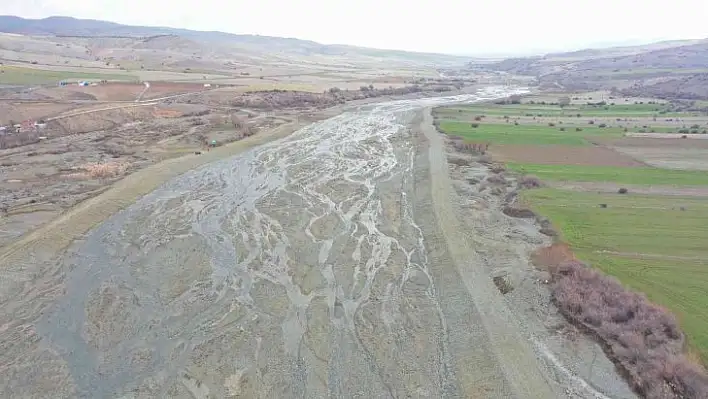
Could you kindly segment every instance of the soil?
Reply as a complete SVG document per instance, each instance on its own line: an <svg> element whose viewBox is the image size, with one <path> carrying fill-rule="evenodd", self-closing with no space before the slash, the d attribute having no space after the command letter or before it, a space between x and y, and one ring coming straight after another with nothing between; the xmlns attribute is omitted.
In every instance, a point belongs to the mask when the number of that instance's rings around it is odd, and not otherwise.
<svg viewBox="0 0 708 399"><path fill-rule="evenodd" d="M618 139L606 139L601 141L601 143L609 146L620 147L656 148L671 148L688 149L695 148L708 149L708 141L702 140L695 140L681 139L680 136L673 135L669 138L658 138L656 134L652 134L653 138L645 137L625 137Z"/></svg>
<svg viewBox="0 0 708 399"><path fill-rule="evenodd" d="M541 145L536 146L510 145L495 144L489 148L490 155L496 160L504 162L512 162L567 165L594 165L617 166L643 166L645 165L629 156L613 150L599 146L587 146Z"/></svg>
<svg viewBox="0 0 708 399"><path fill-rule="evenodd" d="M150 87L141 98L146 100L168 96L183 93L189 93L203 91L205 89L203 84L189 83L165 82L150 82Z"/></svg>
<svg viewBox="0 0 708 399"><path fill-rule="evenodd" d="M184 93L198 92L205 89L203 84L171 82L149 82L149 88L143 83L100 83L95 86L79 86L75 84L62 87L44 88L35 91L33 95L48 99L61 100L84 100L107 101L134 101L140 99L146 100Z"/></svg>
<svg viewBox="0 0 708 399"><path fill-rule="evenodd" d="M35 120L58 114L62 112L68 111L78 107L76 104L61 104L48 102L46 103L29 103L6 101L0 101L0 126L5 126L11 122L18 123L27 120Z"/></svg>
<svg viewBox="0 0 708 399"><path fill-rule="evenodd" d="M670 138L650 138L628 137L616 140L607 140L607 146L619 152L651 166L670 169L693 170L708 170L708 140L696 139L682 139L674 136Z"/></svg>
<svg viewBox="0 0 708 399"><path fill-rule="evenodd" d="M505 216L501 211L504 193L514 185L489 187L468 184L469 177L490 175L485 166L470 159L467 167L448 166L442 137L435 132L429 110L421 118L418 109L462 98L399 101L358 107L265 145L271 137L253 136L200 157L180 158L137 172L0 253L8 278L0 281L0 344L6 348L1 365L6 377L0 383L0 392L28 397L45 396L49 389L54 397L293 397L583 397L634 397L597 346L581 338L571 342L558 328L565 325L551 305L541 273L529 265L528 254L548 241L531 222ZM164 180L206 161L264 142L238 156L205 165L157 187ZM493 281L503 273L513 290L502 296ZM473 98L495 98L505 91L486 91ZM84 235L108 214L114 215Z"/></svg>

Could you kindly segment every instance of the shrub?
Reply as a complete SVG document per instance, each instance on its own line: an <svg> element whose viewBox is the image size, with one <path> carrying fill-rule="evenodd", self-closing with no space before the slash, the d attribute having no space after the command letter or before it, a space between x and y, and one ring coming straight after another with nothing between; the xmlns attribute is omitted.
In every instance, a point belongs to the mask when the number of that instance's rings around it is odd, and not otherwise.
<svg viewBox="0 0 708 399"><path fill-rule="evenodd" d="M620 188L618 191L619 194L626 194L628 193L628 189L623 187L624 188Z"/></svg>
<svg viewBox="0 0 708 399"><path fill-rule="evenodd" d="M566 128L565 127L561 127L560 129L559 127L559 131L564 131L562 132L566 131Z"/></svg>
<svg viewBox="0 0 708 399"><path fill-rule="evenodd" d="M497 277L493 277L493 281L496 286L502 294L506 294L512 291L513 291L514 288L505 276L495 276Z"/></svg>
<svg viewBox="0 0 708 399"><path fill-rule="evenodd" d="M582 128L578 127L576 127L575 130L577 132L579 132L583 130Z"/></svg>
<svg viewBox="0 0 708 399"><path fill-rule="evenodd" d="M473 119L476 121L481 121L482 119L482 117L481 116L477 116Z"/></svg>
<svg viewBox="0 0 708 399"><path fill-rule="evenodd" d="M496 163L490 166L490 171L493 173L501 173L505 171L506 169L505 165L500 163Z"/></svg>
<svg viewBox="0 0 708 399"><path fill-rule="evenodd" d="M532 211L528 209L524 208L520 208L512 207L506 206L508 207L504 207L502 211L505 215L516 218L535 218L536 214Z"/></svg>
<svg viewBox="0 0 708 399"><path fill-rule="evenodd" d="M551 122L549 122L548 125L550 127L555 127L556 125L555 123Z"/></svg>
<svg viewBox="0 0 708 399"><path fill-rule="evenodd" d="M505 185L507 184L507 180L505 178L502 174L493 174L489 176L488 176L486 180L488 182L492 184Z"/></svg>
<svg viewBox="0 0 708 399"><path fill-rule="evenodd" d="M594 123L594 120L591 120L587 122L589 123L587 124L594 125L595 121Z"/></svg>
<svg viewBox="0 0 708 399"><path fill-rule="evenodd" d="M664 310L652 304L642 295L628 291L617 281L577 261L570 261L552 268L552 297L562 314L573 323L592 333L602 342L605 349L619 367L623 370L631 385L640 396L650 399L671 398L706 398L708 394L708 375L683 354L684 338L674 317Z"/></svg>
<svg viewBox="0 0 708 399"><path fill-rule="evenodd" d="M607 126L607 124L603 123L602 123L597 126L600 128L606 128Z"/></svg>
<svg viewBox="0 0 708 399"><path fill-rule="evenodd" d="M472 123L469 125L473 128L478 128L479 126L479 124L477 123Z"/></svg>
<svg viewBox="0 0 708 399"><path fill-rule="evenodd" d="M542 187L543 185L542 181L536 176L532 175L526 175L521 178L518 183L523 188L529 189Z"/></svg>

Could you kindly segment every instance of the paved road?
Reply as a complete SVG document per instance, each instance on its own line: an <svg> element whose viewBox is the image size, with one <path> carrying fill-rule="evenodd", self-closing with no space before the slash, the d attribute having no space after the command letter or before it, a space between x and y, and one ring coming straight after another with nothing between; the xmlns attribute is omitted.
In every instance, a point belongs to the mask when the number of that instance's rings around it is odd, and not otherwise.
<svg viewBox="0 0 708 399"><path fill-rule="evenodd" d="M0 284L0 343L5 359L0 361L0 397L103 397L390 398L556 398L542 366L487 277L461 258L475 255L455 233L454 216L446 208L446 172L440 144L429 134L430 152L421 154L421 136L407 128L423 107L451 101L494 98L505 91L492 89L474 96L400 101L368 106L307 127L282 140L261 146L239 157L217 162L180 176L108 220L73 246L57 268L27 271L38 283L9 296L10 288Z"/></svg>

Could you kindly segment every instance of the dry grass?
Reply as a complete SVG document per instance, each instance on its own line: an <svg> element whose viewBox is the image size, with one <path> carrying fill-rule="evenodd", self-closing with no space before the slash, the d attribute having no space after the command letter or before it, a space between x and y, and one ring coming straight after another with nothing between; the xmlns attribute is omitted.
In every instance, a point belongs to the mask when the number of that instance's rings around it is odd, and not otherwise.
<svg viewBox="0 0 708 399"><path fill-rule="evenodd" d="M129 168L129 164L122 162L107 162L105 163L88 163L81 166L79 172L71 173L67 177L79 179L102 179L118 177L124 175Z"/></svg>

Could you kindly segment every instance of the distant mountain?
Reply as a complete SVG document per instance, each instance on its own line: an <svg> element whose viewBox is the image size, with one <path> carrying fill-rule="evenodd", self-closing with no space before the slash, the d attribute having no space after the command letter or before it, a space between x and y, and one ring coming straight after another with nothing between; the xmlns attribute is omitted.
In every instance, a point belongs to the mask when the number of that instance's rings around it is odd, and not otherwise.
<svg viewBox="0 0 708 399"><path fill-rule="evenodd" d="M542 86L554 88L562 87L572 90L586 90L618 88L629 94L658 96L668 98L708 98L708 39L661 42L634 46L627 46L602 49L589 49L563 53L548 54L544 56L511 58L494 63L478 64L470 65L510 73L535 76Z"/></svg>
<svg viewBox="0 0 708 399"><path fill-rule="evenodd" d="M468 57L428 53L421 53L393 50L383 50L344 45L326 45L312 41L290 38L234 34L215 31L201 31L164 27L129 26L112 22L57 16L40 19L27 19L15 16L0 16L0 32L34 36L54 36L103 37L148 37L164 35L174 35L199 42L217 45L226 45L264 52L280 52L302 55L349 55L353 53L361 56L386 58L391 57L419 62L442 63L462 63L473 58Z"/></svg>

